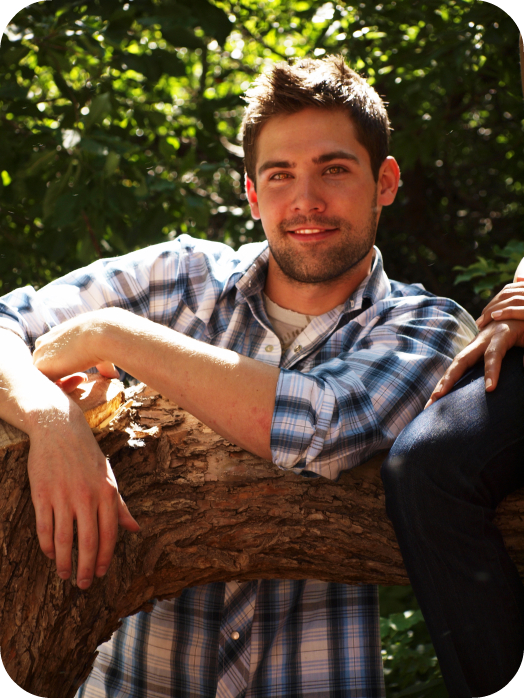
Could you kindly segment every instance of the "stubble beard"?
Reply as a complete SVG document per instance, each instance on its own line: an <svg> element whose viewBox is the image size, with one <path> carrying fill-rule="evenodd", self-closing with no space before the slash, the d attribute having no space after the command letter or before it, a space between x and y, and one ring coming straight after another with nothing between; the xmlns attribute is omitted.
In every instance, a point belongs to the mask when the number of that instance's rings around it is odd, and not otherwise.
<svg viewBox="0 0 524 698"><path fill-rule="evenodd" d="M308 284L328 284L351 272L368 254L374 244L378 222L375 195L371 208L367 224L358 231L347 221L341 218L309 217L298 216L292 219L284 219L279 225L280 240L286 240L288 230L301 226L313 228L319 226L326 228L338 228L339 242L320 252L314 244L302 254L298 253L296 247L291 245L270 243L269 247L277 266L287 278L299 283Z"/></svg>

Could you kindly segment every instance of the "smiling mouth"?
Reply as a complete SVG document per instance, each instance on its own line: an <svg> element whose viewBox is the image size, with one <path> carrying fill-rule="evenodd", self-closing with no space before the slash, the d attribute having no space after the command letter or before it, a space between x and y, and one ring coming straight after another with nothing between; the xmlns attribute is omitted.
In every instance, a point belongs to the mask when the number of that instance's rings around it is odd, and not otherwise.
<svg viewBox="0 0 524 698"><path fill-rule="evenodd" d="M288 230L287 233L294 237L299 237L313 239L319 239L327 236L337 231L339 228L331 228L327 229L323 228L302 228L304 229Z"/></svg>

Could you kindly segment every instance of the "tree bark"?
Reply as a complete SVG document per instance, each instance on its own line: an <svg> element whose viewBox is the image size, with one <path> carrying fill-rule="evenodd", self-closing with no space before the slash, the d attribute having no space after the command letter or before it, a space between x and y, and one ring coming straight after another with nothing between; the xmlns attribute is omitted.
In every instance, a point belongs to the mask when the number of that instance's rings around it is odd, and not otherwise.
<svg viewBox="0 0 524 698"><path fill-rule="evenodd" d="M0 423L0 647L4 664L11 678L28 692L49 698L71 698L89 673L99 644L109 639L123 617L151 607L151 599L176 597L187 587L210 582L267 578L309 578L348 583L409 584L393 531L386 516L379 470L384 453L342 475L338 481L305 478L285 471L229 443L179 407L142 385L123 392L118 382L99 380L75 392L104 453L110 458L123 497L142 528L136 535L121 530L112 564L105 578L96 579L86 592L77 588L74 567L72 580L59 580L54 565L39 549L26 469L29 443L26 435ZM524 571L524 501L521 491L502 503L497 519L510 552L522 575Z"/></svg>

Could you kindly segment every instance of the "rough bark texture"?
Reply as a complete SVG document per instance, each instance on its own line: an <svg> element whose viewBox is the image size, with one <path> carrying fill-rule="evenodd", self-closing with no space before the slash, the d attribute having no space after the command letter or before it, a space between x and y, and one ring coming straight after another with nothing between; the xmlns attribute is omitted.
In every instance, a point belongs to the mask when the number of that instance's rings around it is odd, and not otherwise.
<svg viewBox="0 0 524 698"><path fill-rule="evenodd" d="M229 443L180 408L143 386L123 393L117 384L98 381L88 400L85 387L77 394L104 453L110 457L122 494L141 527L139 534L121 532L110 571L85 591L80 591L73 580L63 581L56 576L54 566L39 550L26 470L29 442L23 433L0 428L0 645L3 662L10 676L29 693L50 698L71 698L90 670L99 644L109 638L123 617L149 607L151 599L175 597L186 587L209 582L261 578L312 578L350 583L408 584L393 530L386 517L379 468L383 455L342 475L337 483L324 479L308 479L283 471ZM524 570L524 499L516 493L501 506L498 520L509 549L522 574ZM99 395L107 389L111 392L109 401ZM98 408L91 403L95 401L107 403Z"/></svg>

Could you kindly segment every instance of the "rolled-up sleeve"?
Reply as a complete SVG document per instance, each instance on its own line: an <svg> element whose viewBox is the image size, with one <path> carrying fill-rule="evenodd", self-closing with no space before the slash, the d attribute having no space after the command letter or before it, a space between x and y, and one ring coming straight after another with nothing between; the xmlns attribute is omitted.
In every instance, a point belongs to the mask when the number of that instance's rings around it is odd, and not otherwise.
<svg viewBox="0 0 524 698"><path fill-rule="evenodd" d="M475 330L469 317L463 310L463 317L455 317L436 308L431 313L426 306L406 313L401 307L385 322L378 320L362 332L354 346L305 372L282 369L278 383L271 435L272 460L279 466L306 475L319 475L335 479L341 472L367 460L379 451L389 449L400 432L423 408L438 380L454 357L473 338Z"/></svg>
<svg viewBox="0 0 524 698"><path fill-rule="evenodd" d="M175 240L133 252L121 257L101 259L84 268L74 271L38 290L28 286L14 291L0 298L0 327L14 331L32 348L36 339L64 321L90 311L111 307L119 307L162 324L176 328L190 334L195 325L202 325L209 319L223 290L228 271L235 261L233 251L227 246L195 240L187 236L181 236Z"/></svg>

